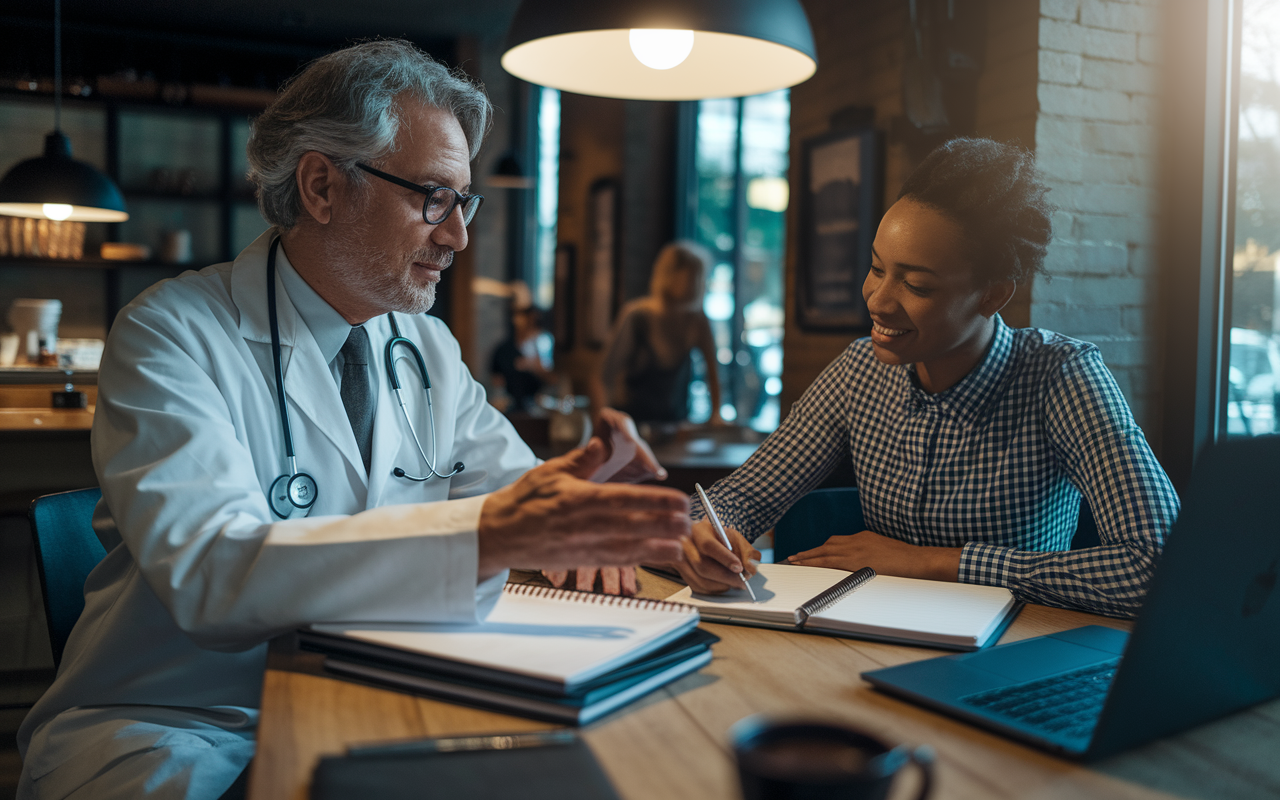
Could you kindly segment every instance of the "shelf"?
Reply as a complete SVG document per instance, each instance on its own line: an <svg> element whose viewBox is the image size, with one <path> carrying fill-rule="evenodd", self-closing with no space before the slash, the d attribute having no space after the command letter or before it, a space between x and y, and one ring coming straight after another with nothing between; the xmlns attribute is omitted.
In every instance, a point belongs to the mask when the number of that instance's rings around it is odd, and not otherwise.
<svg viewBox="0 0 1280 800"><path fill-rule="evenodd" d="M0 256L0 266L33 267L65 267L106 270L131 267L148 268L193 268L194 264L178 264L156 261L133 261L109 260L98 258L70 259L58 259L16 256Z"/></svg>

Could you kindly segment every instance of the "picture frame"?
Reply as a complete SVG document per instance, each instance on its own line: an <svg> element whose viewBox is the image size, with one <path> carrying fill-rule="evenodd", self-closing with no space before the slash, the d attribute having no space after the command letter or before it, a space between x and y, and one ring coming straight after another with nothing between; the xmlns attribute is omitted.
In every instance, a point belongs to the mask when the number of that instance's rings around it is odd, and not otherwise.
<svg viewBox="0 0 1280 800"><path fill-rule="evenodd" d="M881 134L869 124L834 131L808 140L803 144L801 198L796 285L797 324L804 331L853 334L870 331L871 321L860 290L871 265L872 242L882 211L883 163Z"/></svg>

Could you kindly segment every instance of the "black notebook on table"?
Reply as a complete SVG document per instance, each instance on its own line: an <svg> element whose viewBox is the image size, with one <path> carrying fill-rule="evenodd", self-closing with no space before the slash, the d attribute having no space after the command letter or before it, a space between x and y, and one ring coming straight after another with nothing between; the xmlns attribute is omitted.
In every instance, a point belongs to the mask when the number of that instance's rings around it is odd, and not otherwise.
<svg viewBox="0 0 1280 800"><path fill-rule="evenodd" d="M568 742L535 747L508 749L498 747L457 752L401 753L372 756L349 756L323 758L314 773L310 793L311 800L344 800L366 797L382 800L418 800L424 796L476 800L519 798L523 800L617 800L617 795L587 745L576 737Z"/></svg>

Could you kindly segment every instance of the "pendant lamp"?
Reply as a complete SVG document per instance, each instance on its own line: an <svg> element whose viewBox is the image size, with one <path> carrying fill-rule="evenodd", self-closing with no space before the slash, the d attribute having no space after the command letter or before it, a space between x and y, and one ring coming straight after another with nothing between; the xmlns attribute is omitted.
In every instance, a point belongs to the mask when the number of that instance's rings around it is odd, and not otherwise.
<svg viewBox="0 0 1280 800"><path fill-rule="evenodd" d="M54 88L55 110L55 128L46 138L43 156L25 160L13 167L0 181L0 214L12 216L90 222L120 222L128 219L123 198L119 190L111 180L89 164L72 158L70 142L60 129L62 80L61 67L61 0L55 0L55 81Z"/></svg>
<svg viewBox="0 0 1280 800"><path fill-rule="evenodd" d="M501 63L508 72L531 83L581 94L627 99L686 100L753 95L792 86L809 78L817 69L816 51L809 22L798 0L522 0L509 31Z"/></svg>
<svg viewBox="0 0 1280 800"><path fill-rule="evenodd" d="M502 156L494 170L487 180L487 184L492 187L506 189L532 189L535 185L534 179L525 173L518 159L513 151L509 151Z"/></svg>

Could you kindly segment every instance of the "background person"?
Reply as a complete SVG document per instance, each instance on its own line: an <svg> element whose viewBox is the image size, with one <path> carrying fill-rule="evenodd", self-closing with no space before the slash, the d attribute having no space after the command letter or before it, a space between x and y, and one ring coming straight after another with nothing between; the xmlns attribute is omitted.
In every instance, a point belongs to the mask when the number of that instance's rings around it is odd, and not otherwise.
<svg viewBox="0 0 1280 800"><path fill-rule="evenodd" d="M689 419L688 392L692 371L691 351L698 348L705 362L712 406L711 423L720 423L721 396L715 342L708 319L702 309L709 255L704 248L690 241L677 241L664 246L654 262L649 295L624 305L613 330L599 376L591 384L592 411L608 405L623 411L639 422L681 422Z"/></svg>
<svg viewBox="0 0 1280 800"><path fill-rule="evenodd" d="M863 293L873 322L871 337L854 341L807 390L782 425L737 472L716 484L708 494L725 524L734 528L735 554L720 545L706 520L698 523L678 570L701 592L733 588L756 539L850 453L868 530L833 536L822 546L790 557L791 563L855 570L868 565L882 574L1007 586L1020 600L1128 617L1140 608L1161 547L1179 509L1178 499L1095 346L1038 328L1010 329L998 316L1018 285L1040 270L1051 236L1050 205L1029 153L986 139L956 139L933 152L909 178L878 228ZM1102 546L1069 551L1083 494L1098 522Z"/></svg>
<svg viewBox="0 0 1280 800"><path fill-rule="evenodd" d="M509 400L504 413L530 413L536 405L536 395L557 378L554 370L554 338L543 327L541 310L534 304L528 287L521 280L512 284L511 313L510 317L511 333L494 351L491 366L495 387L504 390Z"/></svg>

